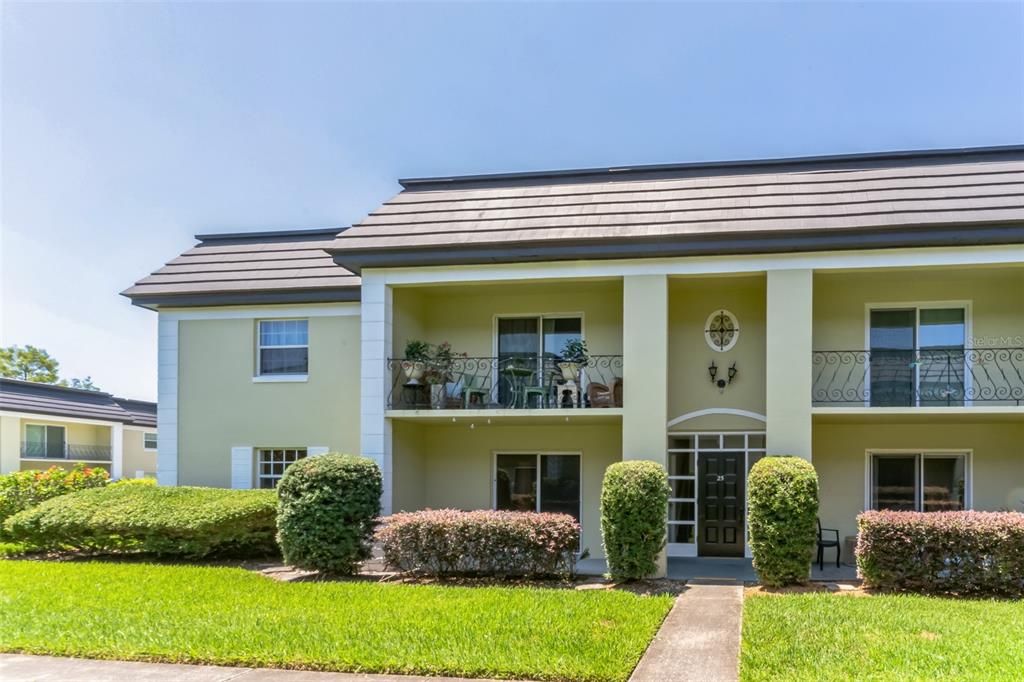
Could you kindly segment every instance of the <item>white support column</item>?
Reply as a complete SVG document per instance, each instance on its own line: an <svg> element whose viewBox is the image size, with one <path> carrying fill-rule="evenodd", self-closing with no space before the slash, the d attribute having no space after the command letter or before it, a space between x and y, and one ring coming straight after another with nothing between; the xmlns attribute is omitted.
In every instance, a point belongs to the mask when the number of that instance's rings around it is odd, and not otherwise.
<svg viewBox="0 0 1024 682"><path fill-rule="evenodd" d="M382 514L390 514L392 509L392 473L391 428L385 417L385 407L386 385L390 378L386 369L387 358L391 350L392 328L392 291L381 278L365 271L362 275L361 298L361 421L360 442L363 455L376 461L381 470L383 479Z"/></svg>
<svg viewBox="0 0 1024 682"><path fill-rule="evenodd" d="M0 416L0 474L6 474L20 470L21 426L20 419L15 416Z"/></svg>
<svg viewBox="0 0 1024 682"><path fill-rule="evenodd" d="M178 484L178 376L179 344L179 320L160 312L158 323L158 408L157 423L158 429L157 478L160 486L174 486Z"/></svg>
<svg viewBox="0 0 1024 682"><path fill-rule="evenodd" d="M111 454L111 480L120 480L123 476L123 457L124 435L124 428L123 424L117 423L110 426Z"/></svg>
<svg viewBox="0 0 1024 682"><path fill-rule="evenodd" d="M793 270L772 270L767 273L766 413L767 443L769 454L794 455L810 460L812 455L812 426L811 405L812 383L812 337L813 271L809 269Z"/></svg>
<svg viewBox="0 0 1024 682"><path fill-rule="evenodd" d="M668 281L665 275L639 275L623 277L623 387L622 456L624 460L644 459L666 464L667 433L668 345ZM664 550L659 557L657 577L663 577L667 571L667 557Z"/></svg>

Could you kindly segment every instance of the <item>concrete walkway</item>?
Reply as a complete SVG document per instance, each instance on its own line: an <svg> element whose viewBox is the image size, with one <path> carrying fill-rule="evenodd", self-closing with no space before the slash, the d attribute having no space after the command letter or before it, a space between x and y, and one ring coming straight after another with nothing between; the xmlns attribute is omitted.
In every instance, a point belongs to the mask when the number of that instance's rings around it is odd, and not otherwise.
<svg viewBox="0 0 1024 682"><path fill-rule="evenodd" d="M695 582L687 584L686 589L677 599L661 628L630 678L630 682L736 682L738 676L742 615L743 588L741 584L724 581L720 584Z"/></svg>
<svg viewBox="0 0 1024 682"><path fill-rule="evenodd" d="M355 674L269 669L257 669L196 665L111 661L15 654L0 654L0 679L4 682L237 682L267 682L280 680L284 682L475 682L462 678L423 677L419 676Z"/></svg>

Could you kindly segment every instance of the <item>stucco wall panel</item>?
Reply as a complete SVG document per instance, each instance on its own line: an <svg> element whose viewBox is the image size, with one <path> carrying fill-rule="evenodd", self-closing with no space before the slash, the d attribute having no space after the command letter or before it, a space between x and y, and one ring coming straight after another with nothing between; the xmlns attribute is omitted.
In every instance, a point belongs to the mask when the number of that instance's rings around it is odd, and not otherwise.
<svg viewBox="0 0 1024 682"><path fill-rule="evenodd" d="M757 276L682 278L670 279L669 310L669 361L668 416L672 419L694 411L711 408L728 408L745 410L765 414L766 288L764 275ZM723 353L713 351L705 341L704 331L708 316L714 311L723 308L735 314L739 322L740 336L735 347ZM729 366L736 362L738 373L735 382L721 391L711 382L708 368L713 361L719 369L718 377L725 377ZM703 419L702 428L715 427L716 419Z"/></svg>
<svg viewBox="0 0 1024 682"><path fill-rule="evenodd" d="M414 460L417 455L421 458L421 468L413 471L403 470L396 464L396 499L415 500L412 482L418 476L422 477L421 508L489 509L493 507L494 452L581 452L583 547L589 547L592 555L601 556L599 508L600 491L605 469L612 463L621 460L621 427L616 424L585 426L558 425L490 426L479 422L473 429L468 422L445 426L423 425L411 430L396 422L395 457L397 462Z"/></svg>
<svg viewBox="0 0 1024 682"><path fill-rule="evenodd" d="M144 432L131 429L124 429L123 462L123 477L128 478L135 478L138 471L144 471L147 475L155 476L157 468L157 454L155 450L146 450L144 446Z"/></svg>
<svg viewBox="0 0 1024 682"><path fill-rule="evenodd" d="M933 424L858 423L852 424L815 424L813 462L819 474L822 524L827 527L838 528L843 536L856 534L855 516L865 507L866 452L890 450L973 450L973 507L980 510L1024 509L1024 425L1006 422L954 424L937 422Z"/></svg>
<svg viewBox="0 0 1024 682"><path fill-rule="evenodd" d="M908 308L915 303L938 301L971 301L973 346L1024 346L1024 307L1019 299L1024 288L1024 268L987 268L876 270L870 272L816 273L814 279L814 324L813 341L815 350L865 350L866 304L906 304Z"/></svg>
<svg viewBox="0 0 1024 682"><path fill-rule="evenodd" d="M231 446L276 447L326 446L333 450L359 453L360 328L358 316L309 317L309 377L307 382L285 383L254 383L256 320L247 319L182 320L179 325L179 385L178 484L229 487Z"/></svg>
<svg viewBox="0 0 1024 682"><path fill-rule="evenodd" d="M408 340L416 339L435 344L449 341L456 351L475 357L493 356L495 333L494 320L496 316L583 314L585 336L590 352L597 355L617 355L622 353L622 284L620 280L610 281L578 281L559 283L520 283L503 285L483 284L467 287L395 288L394 353L400 357Z"/></svg>

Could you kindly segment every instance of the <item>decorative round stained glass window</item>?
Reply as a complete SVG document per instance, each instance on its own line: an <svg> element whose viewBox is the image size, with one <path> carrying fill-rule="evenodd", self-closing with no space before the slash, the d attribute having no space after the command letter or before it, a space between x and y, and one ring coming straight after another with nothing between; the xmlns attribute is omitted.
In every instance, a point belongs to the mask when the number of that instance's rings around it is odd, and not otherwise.
<svg viewBox="0 0 1024 682"><path fill-rule="evenodd" d="M738 339L740 329L736 317L727 310L721 309L714 312L708 317L705 327L705 338L709 346L717 352L724 352L733 348Z"/></svg>

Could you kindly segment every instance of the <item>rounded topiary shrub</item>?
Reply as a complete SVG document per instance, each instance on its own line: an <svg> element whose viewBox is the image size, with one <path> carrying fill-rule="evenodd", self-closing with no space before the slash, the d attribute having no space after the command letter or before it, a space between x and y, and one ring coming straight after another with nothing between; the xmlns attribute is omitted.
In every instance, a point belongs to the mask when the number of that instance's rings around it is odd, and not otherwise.
<svg viewBox="0 0 1024 682"><path fill-rule="evenodd" d="M602 538L610 577L616 580L640 579L654 574L657 569L657 557L665 546L668 497L670 492L667 475L663 466L655 462L637 460L614 463L606 470L602 487L600 505Z"/></svg>
<svg viewBox="0 0 1024 682"><path fill-rule="evenodd" d="M801 458L790 456L770 456L762 459L753 466L748 478L749 534L754 567L762 584L773 587L805 583L808 578L817 536L816 523L818 512L818 477L811 463Z"/></svg>
<svg viewBox="0 0 1024 682"><path fill-rule="evenodd" d="M370 557L372 536L380 507L382 476L377 464L368 458L339 454L325 454L299 460L287 468L278 487L277 536L285 562L296 567L334 574L351 574L357 572L359 562Z"/></svg>

